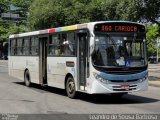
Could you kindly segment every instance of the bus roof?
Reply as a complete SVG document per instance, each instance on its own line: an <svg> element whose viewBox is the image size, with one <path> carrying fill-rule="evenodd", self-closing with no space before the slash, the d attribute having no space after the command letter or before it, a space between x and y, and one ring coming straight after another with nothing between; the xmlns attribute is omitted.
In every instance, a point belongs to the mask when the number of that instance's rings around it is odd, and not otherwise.
<svg viewBox="0 0 160 120"><path fill-rule="evenodd" d="M91 22L82 24L78 24L74 25L61 27L53 28L42 30L29 32L17 34L10 35L9 38L15 38L22 37L31 36L45 34L49 33L60 32L72 30L76 30L80 29L91 28L91 26L93 26L98 23L112 23L116 22L115 23L119 22L124 23L132 23L142 25L142 24L134 22L128 21L100 21L98 22Z"/></svg>

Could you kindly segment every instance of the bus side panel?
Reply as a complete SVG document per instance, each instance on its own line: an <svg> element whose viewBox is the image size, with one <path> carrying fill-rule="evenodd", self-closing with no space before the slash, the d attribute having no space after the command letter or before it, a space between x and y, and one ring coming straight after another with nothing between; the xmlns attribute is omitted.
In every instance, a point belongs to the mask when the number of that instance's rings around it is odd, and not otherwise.
<svg viewBox="0 0 160 120"><path fill-rule="evenodd" d="M64 84L65 82L65 78L68 73L70 73L73 77L75 81L76 87L77 85L77 78L76 63L76 57L48 57L47 60L47 74L48 86L51 86L64 89L65 88ZM74 62L74 67L67 67L66 64L67 61L72 62ZM76 88L77 90L77 87Z"/></svg>
<svg viewBox="0 0 160 120"><path fill-rule="evenodd" d="M30 74L31 80L31 82L39 84L39 57L27 57L26 60L26 69L28 69Z"/></svg>
<svg viewBox="0 0 160 120"><path fill-rule="evenodd" d="M26 69L28 69L30 74L31 80L31 82L35 83L39 83L39 68L38 70L39 66L38 57L33 57L17 56L9 56L8 69L10 77L11 76L12 76L21 80L24 80L24 73Z"/></svg>
<svg viewBox="0 0 160 120"><path fill-rule="evenodd" d="M9 65L8 63L9 75L10 75L21 80L24 80L24 71L26 66L26 62L24 61L26 61L26 57L22 57L18 56L19 57L13 56L9 56Z"/></svg>

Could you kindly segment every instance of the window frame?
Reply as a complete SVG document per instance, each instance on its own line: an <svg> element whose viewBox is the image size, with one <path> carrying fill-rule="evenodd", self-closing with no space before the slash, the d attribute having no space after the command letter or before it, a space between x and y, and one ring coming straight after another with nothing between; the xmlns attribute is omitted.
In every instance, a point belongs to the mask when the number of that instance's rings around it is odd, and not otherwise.
<svg viewBox="0 0 160 120"><path fill-rule="evenodd" d="M78 51L77 44L78 44L77 40L78 42L76 34L78 32L74 30L72 31L58 32L50 34L49 33L49 38L47 44L47 57L77 57L77 49ZM52 36L53 35L59 35L60 39L59 42L59 46L61 46L60 41L64 41L62 39L62 35L64 34L68 35L66 34L73 33L74 33L75 43L76 46L75 49L76 47L75 51L75 55L57 55L53 54L55 55L50 55L49 52L49 47L50 46L52 46L51 45L50 45L49 44L50 39ZM53 47L53 45L56 46L57 44L52 44Z"/></svg>
<svg viewBox="0 0 160 120"><path fill-rule="evenodd" d="M10 41L10 56L17 56L17 38L11 38ZM15 44L13 48L13 45L13 41L15 41ZM15 53L14 51L15 49Z"/></svg>
<svg viewBox="0 0 160 120"><path fill-rule="evenodd" d="M32 57L36 56L39 56L39 35L33 35L31 36L19 37L15 38L11 38L10 41L10 56L27 56L29 57L34 56ZM33 37L37 37L37 47L38 48L37 55L32 55L31 52L31 47L36 47L36 46L31 46L31 38ZM17 41L18 43L18 39L22 39L23 40L22 43L24 45L18 46L17 45L18 45ZM23 54L22 55L18 54L18 48L22 48L21 49L23 48ZM11 43L15 40L16 41L15 45L16 44L16 47L13 47L13 43ZM13 50L12 52L13 48L17 49L16 50L16 54L13 54ZM25 40L28 39L28 46L25 45ZM26 48L30 49L28 50L28 54L26 54Z"/></svg>

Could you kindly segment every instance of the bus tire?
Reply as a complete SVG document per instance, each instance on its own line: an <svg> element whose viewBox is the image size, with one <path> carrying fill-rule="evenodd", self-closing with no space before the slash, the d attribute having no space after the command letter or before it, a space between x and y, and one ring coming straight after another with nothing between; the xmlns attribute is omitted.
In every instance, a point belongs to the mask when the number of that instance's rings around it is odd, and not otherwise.
<svg viewBox="0 0 160 120"><path fill-rule="evenodd" d="M67 78L66 87L66 92L68 97L74 99L76 95L75 83L73 77L72 78L71 76Z"/></svg>
<svg viewBox="0 0 160 120"><path fill-rule="evenodd" d="M30 87L31 85L31 83L30 74L28 70L26 70L24 76L24 82L27 87Z"/></svg>

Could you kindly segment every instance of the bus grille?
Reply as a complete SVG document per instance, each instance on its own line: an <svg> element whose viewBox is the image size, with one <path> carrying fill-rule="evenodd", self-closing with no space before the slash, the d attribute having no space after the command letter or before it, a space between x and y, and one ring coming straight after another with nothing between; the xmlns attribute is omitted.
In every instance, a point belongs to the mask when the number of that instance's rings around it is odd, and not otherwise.
<svg viewBox="0 0 160 120"><path fill-rule="evenodd" d="M115 91L129 91L136 90L137 85L129 85L129 88L126 89L120 87L122 86L112 86L114 92Z"/></svg>
<svg viewBox="0 0 160 120"><path fill-rule="evenodd" d="M140 79L134 79L132 80L109 80L112 82L123 82L121 83L126 82L135 82L139 80Z"/></svg>

